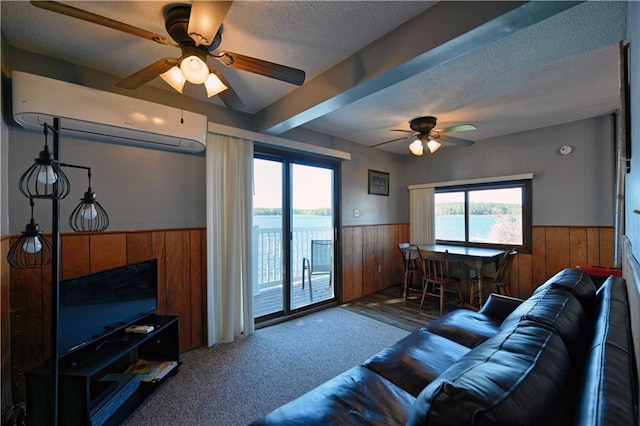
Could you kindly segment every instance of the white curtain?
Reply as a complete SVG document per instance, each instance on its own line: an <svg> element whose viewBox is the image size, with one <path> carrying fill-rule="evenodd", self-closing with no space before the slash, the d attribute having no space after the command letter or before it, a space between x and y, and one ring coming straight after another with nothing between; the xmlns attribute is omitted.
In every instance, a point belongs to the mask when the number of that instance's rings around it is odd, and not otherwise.
<svg viewBox="0 0 640 426"><path fill-rule="evenodd" d="M425 187L427 188L410 189L410 243L419 245L435 243L435 224L434 201L435 188L431 187Z"/></svg>
<svg viewBox="0 0 640 426"><path fill-rule="evenodd" d="M206 156L207 256L207 300L208 342L209 346L221 342L231 342L237 337L250 335L254 330L252 305L251 242L253 160L253 143L248 140L208 133Z"/></svg>

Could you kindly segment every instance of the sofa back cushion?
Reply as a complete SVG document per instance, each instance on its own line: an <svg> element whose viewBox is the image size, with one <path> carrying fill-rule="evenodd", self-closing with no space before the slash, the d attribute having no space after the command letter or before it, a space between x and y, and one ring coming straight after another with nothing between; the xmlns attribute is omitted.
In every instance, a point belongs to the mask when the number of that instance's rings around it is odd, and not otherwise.
<svg viewBox="0 0 640 426"><path fill-rule="evenodd" d="M588 322L588 316L583 306L573 294L561 287L547 286L534 294L515 309L501 324L501 330L507 330L517 326L522 320L528 320L555 331L561 336L567 346L573 346L583 339L585 329Z"/></svg>
<svg viewBox="0 0 640 426"><path fill-rule="evenodd" d="M579 400L574 421L575 425L638 425L636 370L629 315L629 309L625 281L620 278L609 277L598 290L596 317L593 336L587 351L585 364L578 387Z"/></svg>
<svg viewBox="0 0 640 426"><path fill-rule="evenodd" d="M582 270L575 268L566 268L552 277L539 287L534 294L538 291L541 291L548 287L553 287L565 289L573 294L583 306L589 314L594 309L595 301L596 288L590 276Z"/></svg>
<svg viewBox="0 0 640 426"><path fill-rule="evenodd" d="M538 424L543 416L560 396L570 366L568 352L561 338L550 329L525 319L512 329L502 331L475 348L442 374L421 392L413 405L407 425L495 425L515 425Z"/></svg>

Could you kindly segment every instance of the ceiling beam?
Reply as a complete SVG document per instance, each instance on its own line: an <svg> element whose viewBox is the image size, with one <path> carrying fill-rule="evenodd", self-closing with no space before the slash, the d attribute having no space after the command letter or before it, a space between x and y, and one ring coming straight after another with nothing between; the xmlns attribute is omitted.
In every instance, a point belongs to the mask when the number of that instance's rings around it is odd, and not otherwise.
<svg viewBox="0 0 640 426"><path fill-rule="evenodd" d="M304 124L386 88L410 78L429 69L462 56L581 3L576 1L490 2L470 2L444 1L437 4L362 49L356 53L258 113L254 117L256 129L265 133L277 135Z"/></svg>

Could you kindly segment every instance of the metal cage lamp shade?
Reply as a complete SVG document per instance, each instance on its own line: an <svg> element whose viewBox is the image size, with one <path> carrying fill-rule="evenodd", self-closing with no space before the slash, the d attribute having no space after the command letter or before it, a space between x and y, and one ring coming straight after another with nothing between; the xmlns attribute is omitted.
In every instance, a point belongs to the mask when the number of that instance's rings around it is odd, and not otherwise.
<svg viewBox="0 0 640 426"><path fill-rule="evenodd" d="M69 194L71 187L69 180L62 170L49 149L47 141L47 131L48 125L44 123L45 144L44 148L31 166L21 177L19 183L19 189L25 197L41 199L63 199Z"/></svg>
<svg viewBox="0 0 640 426"><path fill-rule="evenodd" d="M106 230L109 224L109 217L105 210L98 201L95 193L91 191L91 186L84 195L80 202L73 211L69 219L69 226L76 232L98 232Z"/></svg>
<svg viewBox="0 0 640 426"><path fill-rule="evenodd" d="M31 200L31 210L32 212L30 221L21 235L10 248L7 256L7 260L10 265L15 268L21 269L41 267L51 264L52 260L52 245L46 238L33 217L33 200Z"/></svg>
<svg viewBox="0 0 640 426"><path fill-rule="evenodd" d="M69 226L76 232L100 232L106 230L109 224L109 217L105 210L100 204L96 196L91 187L91 169L87 167L89 184L88 188L80 202L74 209L69 218Z"/></svg>

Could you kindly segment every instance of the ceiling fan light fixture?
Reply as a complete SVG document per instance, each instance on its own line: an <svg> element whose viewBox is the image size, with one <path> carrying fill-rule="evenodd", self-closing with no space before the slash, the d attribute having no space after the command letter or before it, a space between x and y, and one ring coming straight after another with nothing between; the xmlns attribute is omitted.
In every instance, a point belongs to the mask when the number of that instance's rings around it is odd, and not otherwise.
<svg viewBox="0 0 640 426"><path fill-rule="evenodd" d="M190 37L194 40L196 46L204 45L208 46L212 44L221 26L222 19L226 14L231 4L229 1L225 2L215 1L216 2L198 1L193 1L191 8L187 32Z"/></svg>
<svg viewBox="0 0 640 426"><path fill-rule="evenodd" d="M418 139L417 139L409 145L409 149L412 154L418 156L422 156L424 152L424 148L422 140Z"/></svg>
<svg viewBox="0 0 640 426"><path fill-rule="evenodd" d="M432 154L436 152L441 146L441 143L438 142L432 139L430 139L427 143L427 147Z"/></svg>
<svg viewBox="0 0 640 426"><path fill-rule="evenodd" d="M186 80L194 84L201 84L205 82L209 76L209 70L205 62L197 56L193 55L187 57L182 60L180 65L180 69Z"/></svg>
<svg viewBox="0 0 640 426"><path fill-rule="evenodd" d="M177 91L182 94L183 88L186 82L186 80L180 69L176 66L174 66L164 73L160 74L160 77L167 83Z"/></svg>
<svg viewBox="0 0 640 426"><path fill-rule="evenodd" d="M207 97L211 97L227 89L227 87L214 73L210 73L204 83L207 93Z"/></svg>

